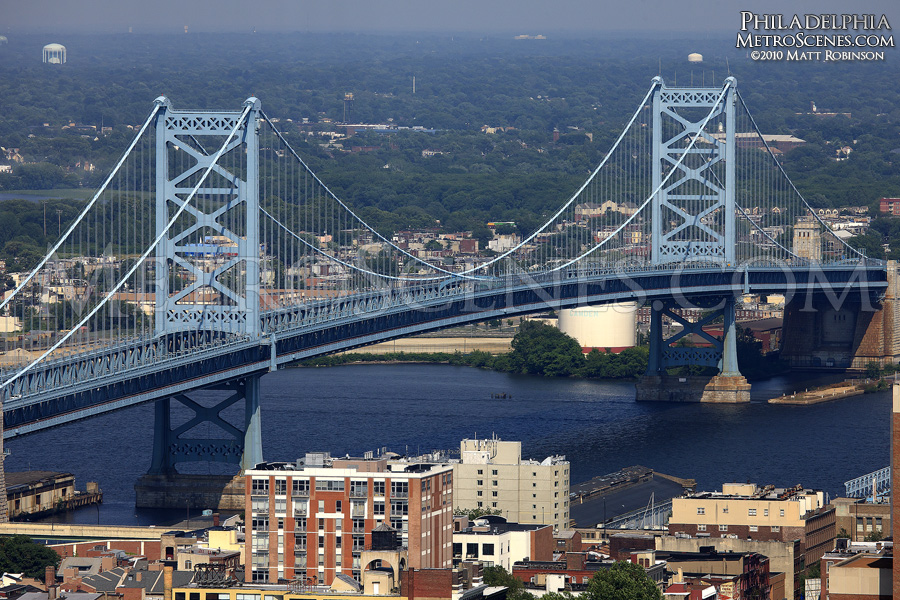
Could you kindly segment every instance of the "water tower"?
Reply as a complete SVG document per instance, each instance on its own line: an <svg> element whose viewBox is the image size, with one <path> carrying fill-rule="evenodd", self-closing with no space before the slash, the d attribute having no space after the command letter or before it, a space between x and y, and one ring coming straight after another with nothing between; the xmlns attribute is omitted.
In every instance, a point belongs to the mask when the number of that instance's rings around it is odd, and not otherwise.
<svg viewBox="0 0 900 600"><path fill-rule="evenodd" d="M66 55L66 47L57 43L51 43L43 46L43 63L50 64L64 64L67 62Z"/></svg>

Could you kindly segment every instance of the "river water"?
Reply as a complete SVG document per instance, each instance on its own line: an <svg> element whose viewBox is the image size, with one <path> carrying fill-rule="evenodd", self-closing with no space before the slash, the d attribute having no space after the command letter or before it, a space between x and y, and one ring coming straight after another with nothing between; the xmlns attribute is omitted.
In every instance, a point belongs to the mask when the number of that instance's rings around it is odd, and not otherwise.
<svg viewBox="0 0 900 600"><path fill-rule="evenodd" d="M798 484L823 489L832 496L843 493L843 481L889 465L890 394L886 391L807 407L766 405L765 399L840 377L795 373L754 383L750 405L655 404L635 403L633 382L538 378L444 365L388 365L370 364L325 368L286 369L263 377L261 404L265 459L290 462L308 451L329 451L334 455L357 455L384 447L398 453L419 453L437 449L458 449L461 438L498 436L506 440L522 440L524 457L541 459L551 454L564 454L570 462L572 484L638 463L664 473L697 479L700 490L721 489L722 482L747 481L786 487ZM7 471L40 470L73 472L81 489L87 481L98 481L104 492L104 503L55 518L69 522L123 524L152 524L185 516L186 511L136 511L133 484L149 468L154 406L145 404L7 442L11 454L5 463ZM178 470L215 474L217 466L195 463ZM214 437L215 428L203 426L197 436ZM236 409L224 414L233 417L240 413ZM505 399L491 397L500 393L508 394Z"/></svg>

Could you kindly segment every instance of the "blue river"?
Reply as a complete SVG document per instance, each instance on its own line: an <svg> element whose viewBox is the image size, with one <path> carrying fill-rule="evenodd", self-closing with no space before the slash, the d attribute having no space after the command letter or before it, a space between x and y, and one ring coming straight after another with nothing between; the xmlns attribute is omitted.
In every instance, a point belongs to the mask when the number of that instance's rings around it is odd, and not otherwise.
<svg viewBox="0 0 900 600"><path fill-rule="evenodd" d="M779 406L765 404L767 398L840 378L799 372L754 383L751 404L737 405L665 404L635 403L633 382L540 378L443 365L373 364L323 368L286 369L263 377L261 403L265 459L290 462L310 451L329 451L334 455L357 455L382 448L401 453L421 453L437 449L458 449L461 438L497 436L506 440L522 440L524 457L542 459L551 454L564 454L570 462L572 484L631 465L642 465L667 474L695 478L701 490L721 489L722 482L747 481L786 487L798 484L825 490L833 497L843 493L844 481L889 465L890 393L870 394L812 406ZM5 464L7 471L39 470L73 472L81 490L87 481L98 481L104 492L104 504L57 516L54 520L116 524L157 524L187 516L187 511L135 510L133 484L149 467L152 442L153 405L144 404L7 442L11 454ZM236 472L232 466L195 463L179 466L179 471L206 473ZM216 427L203 425L191 437L216 437ZM222 414L238 422L242 409L232 408ZM173 419L174 426L191 416L185 409ZM506 399L491 396L506 393Z"/></svg>

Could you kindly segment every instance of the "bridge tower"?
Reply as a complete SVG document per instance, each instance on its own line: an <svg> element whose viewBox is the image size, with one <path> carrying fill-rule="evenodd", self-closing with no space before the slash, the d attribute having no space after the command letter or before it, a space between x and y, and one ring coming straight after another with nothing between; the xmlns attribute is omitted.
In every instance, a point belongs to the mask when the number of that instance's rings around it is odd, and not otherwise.
<svg viewBox="0 0 900 600"><path fill-rule="evenodd" d="M668 87L660 77L652 95L652 133L653 137L652 186L656 191L651 204L651 264L658 266L700 262L727 268L734 266L736 254L735 155L735 126L736 80L730 76L720 88ZM732 402L748 402L750 386L739 372L736 353L735 300L734 295L713 296L691 303L685 299L651 303L650 352L647 375L637 385L637 400ZM718 367L719 374L712 378L668 377L666 368L679 366ZM663 317L681 326L673 336L665 337ZM720 323L722 328L721 340L706 331L704 327ZM681 309L700 309L702 317L692 322ZM692 335L704 341L702 346L681 345Z"/></svg>
<svg viewBox="0 0 900 600"><path fill-rule="evenodd" d="M161 239L156 250L156 282L155 334L166 339L168 352L227 337L257 337L260 331L259 269L259 148L260 102L255 98L248 98L242 111L211 111L175 110L166 97L160 97L156 123L156 230ZM225 398L211 407L185 395L156 400L153 460L148 474L137 484L139 506L194 505L227 508L211 498L224 483L213 480L211 491L197 493L198 479L192 475L185 487L194 490L189 498L177 497L179 484L175 464L180 462L209 461L240 464L242 471L262 461L259 403L259 373L249 373L245 378L206 388L225 392ZM242 399L245 405L244 430L238 429L219 414ZM182 437L202 423L214 425L225 436L217 439ZM178 427L172 427L172 399L193 412L193 417ZM185 210L168 232L167 225L182 206Z"/></svg>

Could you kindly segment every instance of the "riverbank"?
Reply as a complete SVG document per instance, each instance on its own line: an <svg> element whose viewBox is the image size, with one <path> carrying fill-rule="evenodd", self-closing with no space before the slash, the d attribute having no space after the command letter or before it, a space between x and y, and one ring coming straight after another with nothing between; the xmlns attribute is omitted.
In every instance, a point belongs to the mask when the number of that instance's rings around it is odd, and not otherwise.
<svg viewBox="0 0 900 600"><path fill-rule="evenodd" d="M889 384L885 379L849 380L821 387L783 395L776 398L768 399L768 404L801 405L810 405L837 400L888 389Z"/></svg>

